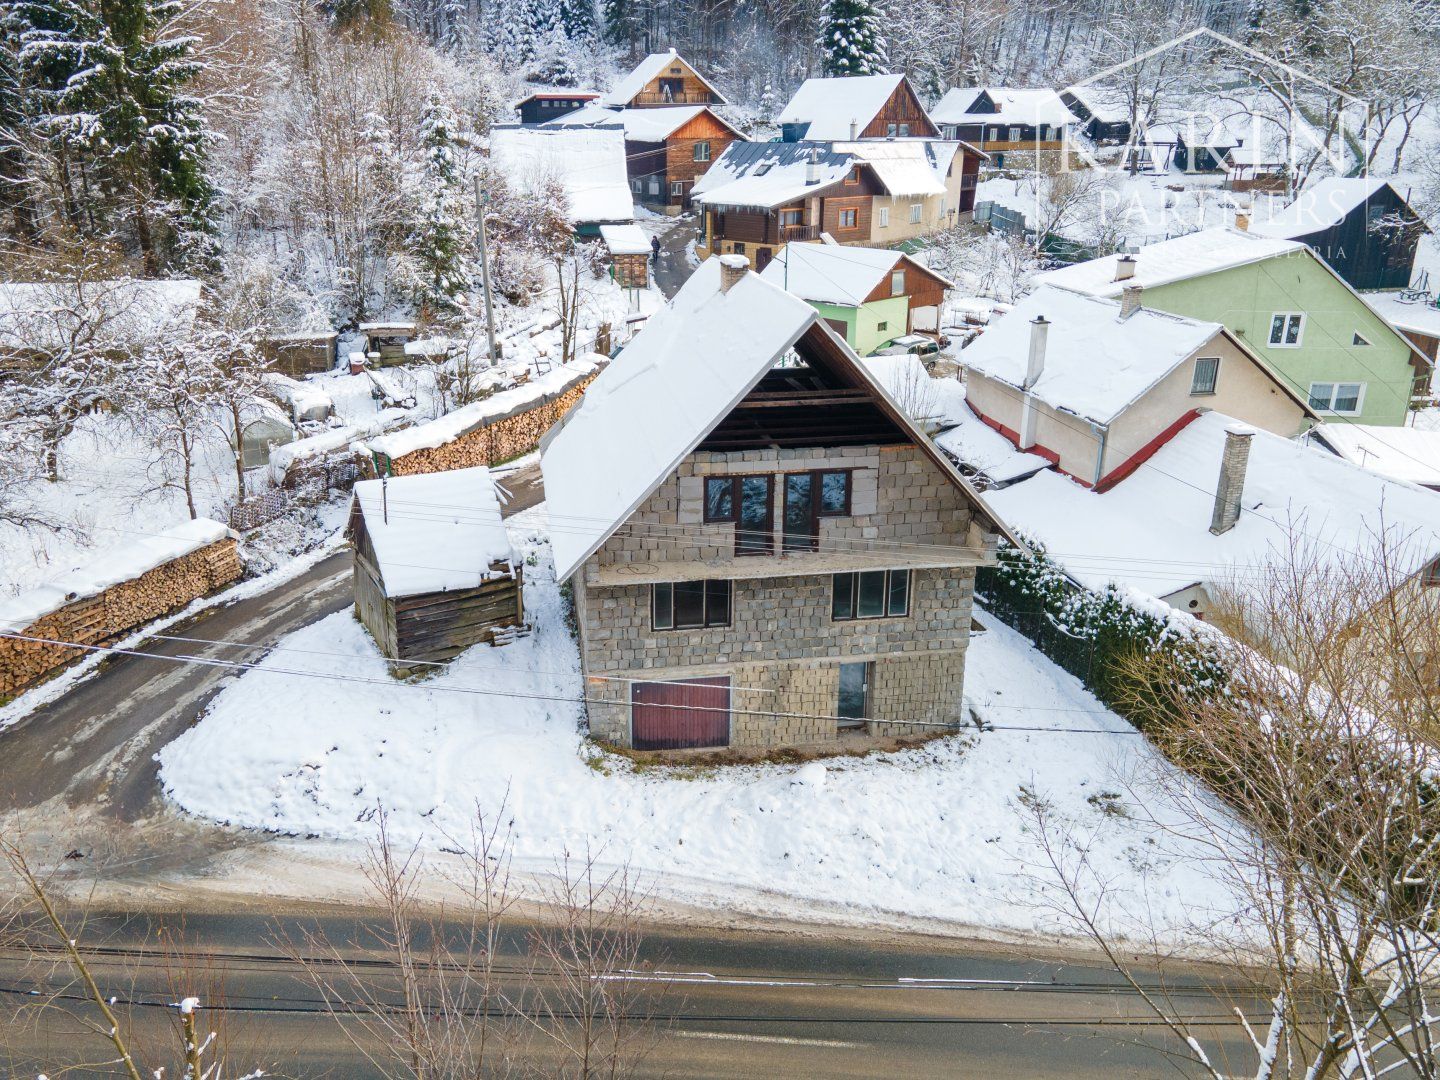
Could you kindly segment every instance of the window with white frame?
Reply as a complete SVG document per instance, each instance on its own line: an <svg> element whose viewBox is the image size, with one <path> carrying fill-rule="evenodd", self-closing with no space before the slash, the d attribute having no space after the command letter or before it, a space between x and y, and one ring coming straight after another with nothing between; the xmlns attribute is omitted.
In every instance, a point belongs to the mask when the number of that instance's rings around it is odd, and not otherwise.
<svg viewBox="0 0 1440 1080"><path fill-rule="evenodd" d="M1318 411L1342 415L1355 415L1362 411L1365 388L1365 384L1358 382L1317 382L1310 384L1308 396L1310 407Z"/></svg>
<svg viewBox="0 0 1440 1080"><path fill-rule="evenodd" d="M1301 313L1282 312L1273 314L1269 334L1269 346L1282 348L1301 347L1305 315Z"/></svg>
<svg viewBox="0 0 1440 1080"><path fill-rule="evenodd" d="M891 297L905 295L905 273L903 269L892 271L891 278Z"/></svg>
<svg viewBox="0 0 1440 1080"><path fill-rule="evenodd" d="M1193 370L1191 395L1210 395L1216 392L1220 359L1216 357L1202 357L1196 359Z"/></svg>
<svg viewBox="0 0 1440 1080"><path fill-rule="evenodd" d="M709 162L711 155L711 143L707 140L699 140L694 144L693 155L693 160L697 162Z"/></svg>
<svg viewBox="0 0 1440 1080"><path fill-rule="evenodd" d="M1372 343L1357 331L1352 334L1352 345L1357 346L1370 346Z"/></svg>
<svg viewBox="0 0 1440 1080"><path fill-rule="evenodd" d="M916 203L909 206L909 221L913 224L918 224L922 221L923 204Z"/></svg>
<svg viewBox="0 0 1440 1080"><path fill-rule="evenodd" d="M684 181L672 181L670 189L672 196L680 196L684 194Z"/></svg>
<svg viewBox="0 0 1440 1080"><path fill-rule="evenodd" d="M1022 131L1020 127L1016 126L1009 129L1009 142L1017 142L1021 141Z"/></svg>
<svg viewBox="0 0 1440 1080"><path fill-rule="evenodd" d="M882 206L877 208L877 226L883 228L889 226L890 208Z"/></svg>
<svg viewBox="0 0 1440 1080"><path fill-rule="evenodd" d="M642 178L635 177L630 180L631 191L637 194L642 193L643 183Z"/></svg>

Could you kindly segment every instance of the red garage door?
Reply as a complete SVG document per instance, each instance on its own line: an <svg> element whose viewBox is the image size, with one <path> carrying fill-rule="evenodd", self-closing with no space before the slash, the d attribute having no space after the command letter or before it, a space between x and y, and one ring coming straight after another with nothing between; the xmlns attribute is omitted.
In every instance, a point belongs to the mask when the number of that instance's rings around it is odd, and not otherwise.
<svg viewBox="0 0 1440 1080"><path fill-rule="evenodd" d="M665 683L632 683L632 744L635 749L662 749L724 746L729 744L730 702L730 680L727 676Z"/></svg>

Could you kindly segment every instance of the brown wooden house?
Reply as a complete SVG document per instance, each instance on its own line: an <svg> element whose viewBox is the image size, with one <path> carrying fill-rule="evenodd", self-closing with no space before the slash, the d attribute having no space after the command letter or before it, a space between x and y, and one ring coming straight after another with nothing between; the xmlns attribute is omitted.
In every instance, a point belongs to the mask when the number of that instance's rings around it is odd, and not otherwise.
<svg viewBox="0 0 1440 1080"><path fill-rule="evenodd" d="M523 625L522 568L509 543L493 481L487 468L473 468L364 481L355 485L348 530L354 553L354 587L357 614L386 658L400 663L447 661L479 642L506 644Z"/></svg>
<svg viewBox="0 0 1440 1080"><path fill-rule="evenodd" d="M806 80L777 118L785 142L897 138L938 138L940 132L925 110L909 80L903 75L874 75L839 78L818 78Z"/></svg>
<svg viewBox="0 0 1440 1080"><path fill-rule="evenodd" d="M728 103L718 90L672 48L667 52L648 55L627 75L599 99L602 106L618 109L661 107L679 105L723 105Z"/></svg>

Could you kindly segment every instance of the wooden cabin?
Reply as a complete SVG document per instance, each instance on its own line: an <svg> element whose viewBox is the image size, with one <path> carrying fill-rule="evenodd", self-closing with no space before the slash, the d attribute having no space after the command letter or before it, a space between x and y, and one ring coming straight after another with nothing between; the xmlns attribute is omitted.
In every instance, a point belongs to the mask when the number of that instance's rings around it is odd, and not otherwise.
<svg viewBox="0 0 1440 1080"><path fill-rule="evenodd" d="M599 93L574 91L570 92L536 92L522 99L515 106L521 124L541 124L569 114L585 107L599 97Z"/></svg>
<svg viewBox="0 0 1440 1080"><path fill-rule="evenodd" d="M506 644L523 625L522 566L509 542L492 476L485 466L365 481L355 484L348 529L354 556L353 574L356 614L372 635L382 654L402 673L408 663L448 661L478 643Z"/></svg>
<svg viewBox="0 0 1440 1080"><path fill-rule="evenodd" d="M365 353L371 363L380 366L391 366L405 363L407 359L406 346L416 335L416 324L412 322L359 323L358 330L366 339Z"/></svg>
<svg viewBox="0 0 1440 1080"><path fill-rule="evenodd" d="M631 224L604 225L600 227L602 241L609 255L611 277L624 288L635 289L645 288L649 281L649 263L652 251L650 243L639 225Z"/></svg>
<svg viewBox="0 0 1440 1080"><path fill-rule="evenodd" d="M723 105L729 103L718 90L672 48L666 52L648 55L610 90L600 97L600 104L610 108L640 108L682 105Z"/></svg>
<svg viewBox="0 0 1440 1080"><path fill-rule="evenodd" d="M989 155L995 168L1004 168L1006 153L1057 153L1064 150L1068 131L1079 122L1058 94L1048 89L992 88L951 89L930 113L946 138L966 141Z"/></svg>
<svg viewBox="0 0 1440 1080"><path fill-rule="evenodd" d="M338 358L338 333L334 331L303 331L272 334L263 339L261 346L264 356L271 361L272 369L294 377L326 372L335 368Z"/></svg>
<svg viewBox="0 0 1440 1080"><path fill-rule="evenodd" d="M903 74L888 74L835 78L813 78L805 81L777 117L784 142L819 141L923 137L936 139L940 133L921 103L913 87Z"/></svg>

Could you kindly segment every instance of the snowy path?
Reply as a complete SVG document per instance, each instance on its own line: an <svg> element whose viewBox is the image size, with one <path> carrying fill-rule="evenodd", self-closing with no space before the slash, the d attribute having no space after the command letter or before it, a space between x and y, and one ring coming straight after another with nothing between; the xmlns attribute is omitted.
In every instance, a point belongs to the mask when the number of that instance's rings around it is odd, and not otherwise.
<svg viewBox="0 0 1440 1080"><path fill-rule="evenodd" d="M515 851L522 867L549 868L564 851L596 850L647 873L660 894L721 907L735 899L727 890L764 890L774 913L801 899L845 906L863 923L891 912L1013 931L1051 933L1061 927L1023 802L1022 788L1052 803L1059 818L1093 838L1096 867L1118 885L1106 914L1126 926L1132 911L1161 928L1184 923L1190 905L1226 905L1226 896L1193 861L1175 857L1154 830L1124 812L1124 777L1163 765L1132 730L1008 628L996 624L970 646L968 696L998 731L953 736L909 752L793 767L745 767L695 775L632 771L624 760L596 759L580 735L578 655L564 625L543 539L543 508L512 519L512 531L539 559L526 575L527 608L539 620L536 634L504 649L475 648L433 681L405 684L392 682L369 636L347 611L330 616L281 640L259 670L239 678L219 695L203 720L160 753L161 777L170 797L192 813L240 826L358 840L372 838L371 813L378 802L390 809L392 833L438 847L466 831L474 807L513 820ZM1165 817L1165 807L1149 806L1143 816Z"/></svg>

